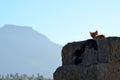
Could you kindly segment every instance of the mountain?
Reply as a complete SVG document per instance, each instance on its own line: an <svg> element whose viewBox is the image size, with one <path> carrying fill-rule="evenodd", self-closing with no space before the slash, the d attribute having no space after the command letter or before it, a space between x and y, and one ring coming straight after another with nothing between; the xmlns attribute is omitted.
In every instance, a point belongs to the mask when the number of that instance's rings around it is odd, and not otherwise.
<svg viewBox="0 0 120 80"><path fill-rule="evenodd" d="M40 33L36 31L30 27L21 26L11 25L7 24L0 28L0 73L3 74L12 73L16 73L16 72L21 74L25 73L30 75L39 73L44 76L47 77L52 77L52 75L56 68L61 65L61 57L60 59L61 53L60 55L62 46L55 43L48 39L47 37Z"/></svg>

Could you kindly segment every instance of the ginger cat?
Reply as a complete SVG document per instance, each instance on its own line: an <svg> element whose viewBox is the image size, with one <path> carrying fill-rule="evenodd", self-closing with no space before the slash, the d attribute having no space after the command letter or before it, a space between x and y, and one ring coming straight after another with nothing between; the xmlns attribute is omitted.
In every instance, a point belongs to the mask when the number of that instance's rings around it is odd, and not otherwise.
<svg viewBox="0 0 120 80"><path fill-rule="evenodd" d="M103 34L99 35L97 30L94 32L90 32L90 35L93 39L98 38L105 38L105 35Z"/></svg>

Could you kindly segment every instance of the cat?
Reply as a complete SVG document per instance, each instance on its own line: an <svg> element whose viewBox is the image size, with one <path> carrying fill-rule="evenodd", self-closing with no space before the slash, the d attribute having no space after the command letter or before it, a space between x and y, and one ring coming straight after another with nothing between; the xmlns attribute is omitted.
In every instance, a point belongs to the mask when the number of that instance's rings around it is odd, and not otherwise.
<svg viewBox="0 0 120 80"><path fill-rule="evenodd" d="M103 34L98 34L98 30L94 31L96 32L90 32L90 36L94 39L99 38L105 38L105 35Z"/></svg>

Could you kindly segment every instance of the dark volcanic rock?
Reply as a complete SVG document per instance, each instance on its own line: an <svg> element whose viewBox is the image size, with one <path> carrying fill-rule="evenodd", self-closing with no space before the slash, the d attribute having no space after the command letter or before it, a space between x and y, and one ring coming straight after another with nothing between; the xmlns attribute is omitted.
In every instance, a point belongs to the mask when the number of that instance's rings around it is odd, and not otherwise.
<svg viewBox="0 0 120 80"><path fill-rule="evenodd" d="M120 47L120 37L107 37L109 38L94 39L90 39L85 41L69 43L63 47L62 52L62 66L57 69L56 70L54 74L54 80L120 80Z"/></svg>

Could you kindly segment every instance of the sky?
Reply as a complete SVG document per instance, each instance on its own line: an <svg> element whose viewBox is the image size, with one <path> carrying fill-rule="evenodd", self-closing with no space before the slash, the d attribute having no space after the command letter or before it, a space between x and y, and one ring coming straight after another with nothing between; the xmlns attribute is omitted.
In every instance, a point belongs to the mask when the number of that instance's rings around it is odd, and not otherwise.
<svg viewBox="0 0 120 80"><path fill-rule="evenodd" d="M105 34L107 37L112 36L118 36L120 35L119 31L120 33L120 0L0 0L0 25L1 27L6 24L11 24L25 26L30 26L37 31L43 34L48 37L48 38L54 42L59 44L64 45L69 42L86 40L87 39L91 38L89 34L89 31L94 32L92 31L98 30L100 34Z"/></svg>

